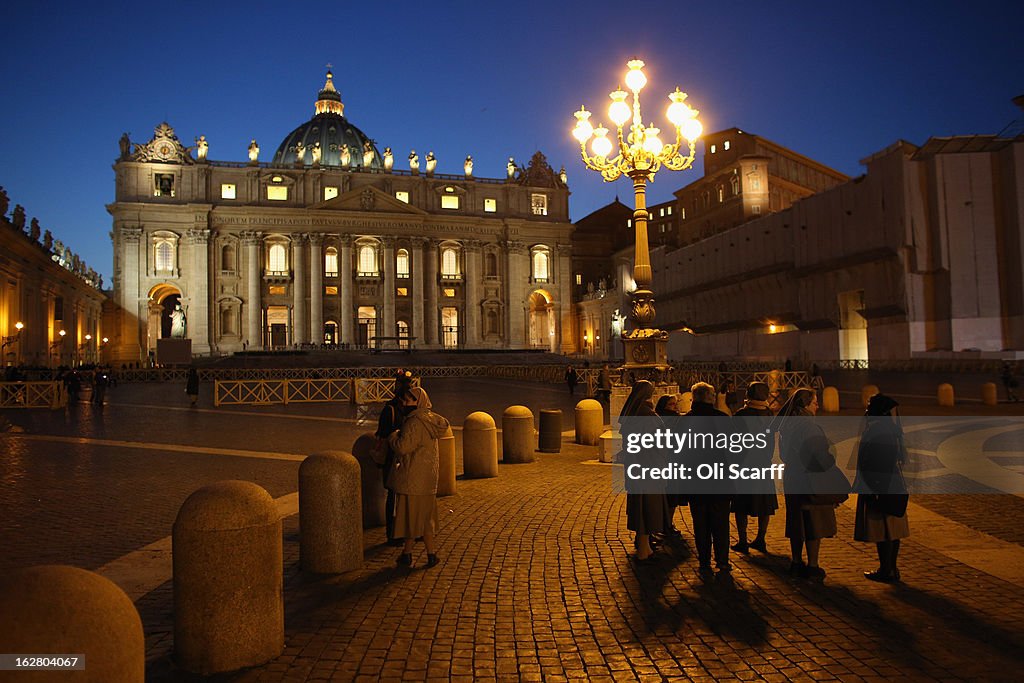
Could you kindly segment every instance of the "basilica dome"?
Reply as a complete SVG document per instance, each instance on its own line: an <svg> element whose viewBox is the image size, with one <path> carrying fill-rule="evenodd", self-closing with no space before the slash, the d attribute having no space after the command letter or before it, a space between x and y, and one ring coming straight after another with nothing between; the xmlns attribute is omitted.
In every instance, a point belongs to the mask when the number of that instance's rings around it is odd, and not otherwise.
<svg viewBox="0 0 1024 683"><path fill-rule="evenodd" d="M383 169L382 159L374 144L364 133L345 118L343 114L344 107L340 96L333 83L333 74L328 70L325 85L318 94L314 117L298 127L286 136L275 152L272 163L276 166L293 166L300 158L303 165L311 166L318 162L322 166Z"/></svg>

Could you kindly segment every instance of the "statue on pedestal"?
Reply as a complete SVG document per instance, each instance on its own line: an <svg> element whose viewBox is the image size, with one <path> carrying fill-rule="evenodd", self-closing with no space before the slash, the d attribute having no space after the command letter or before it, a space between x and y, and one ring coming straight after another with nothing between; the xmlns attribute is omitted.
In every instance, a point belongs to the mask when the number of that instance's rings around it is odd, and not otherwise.
<svg viewBox="0 0 1024 683"><path fill-rule="evenodd" d="M186 316L179 301L175 306L175 308L171 314L171 323L170 338L185 338L186 334Z"/></svg>
<svg viewBox="0 0 1024 683"><path fill-rule="evenodd" d="M321 156L321 149L319 141L314 143L311 149L312 163L314 166L318 166L320 164Z"/></svg>
<svg viewBox="0 0 1024 683"><path fill-rule="evenodd" d="M37 218L33 217L31 220L30 225L29 235L31 239L35 242L37 242L41 233L41 229Z"/></svg>
<svg viewBox="0 0 1024 683"><path fill-rule="evenodd" d="M255 139L252 139L250 144L248 148L248 156L251 163L257 163L259 155L260 149Z"/></svg>
<svg viewBox="0 0 1024 683"><path fill-rule="evenodd" d="M509 158L506 169L507 169L507 180L513 180L515 176L516 168L513 156Z"/></svg>
<svg viewBox="0 0 1024 683"><path fill-rule="evenodd" d="M9 206L9 198L7 193L5 189L0 185L0 217L5 219Z"/></svg>
<svg viewBox="0 0 1024 683"><path fill-rule="evenodd" d="M207 158L208 148L208 143L204 135L200 135L200 137L196 139L197 155L198 160L204 160Z"/></svg>
<svg viewBox="0 0 1024 683"><path fill-rule="evenodd" d="M20 232L24 232L26 217L24 208L19 204L15 206L11 219L11 222L14 228Z"/></svg>
<svg viewBox="0 0 1024 683"><path fill-rule="evenodd" d="M131 145L128 133L124 132L119 140L120 154L120 160L128 160L130 156L130 151Z"/></svg>
<svg viewBox="0 0 1024 683"><path fill-rule="evenodd" d="M372 145L370 141L366 139L363 146L363 167L369 168L372 164L374 156L374 150Z"/></svg>
<svg viewBox="0 0 1024 683"><path fill-rule="evenodd" d="M48 251L52 250L53 242L53 237L51 232L48 229L44 231L43 238L43 248Z"/></svg>

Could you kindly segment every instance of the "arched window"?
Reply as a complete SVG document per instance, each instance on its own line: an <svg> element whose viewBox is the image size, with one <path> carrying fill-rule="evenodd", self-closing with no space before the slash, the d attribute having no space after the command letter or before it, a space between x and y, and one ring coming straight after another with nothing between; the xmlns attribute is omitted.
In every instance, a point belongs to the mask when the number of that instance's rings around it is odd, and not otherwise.
<svg viewBox="0 0 1024 683"><path fill-rule="evenodd" d="M532 277L535 282L547 282L549 279L549 257L547 252L543 250L538 250L533 253L532 262Z"/></svg>
<svg viewBox="0 0 1024 683"><path fill-rule="evenodd" d="M376 249L370 245L364 245L359 248L358 267L358 275L378 275L377 256Z"/></svg>
<svg viewBox="0 0 1024 683"><path fill-rule="evenodd" d="M225 271L234 271L236 268L236 252L234 246L230 244L227 244L222 247L221 254L221 269Z"/></svg>
<svg viewBox="0 0 1024 683"><path fill-rule="evenodd" d="M399 337L399 348L404 349L409 349L409 323L403 320L398 320L396 323L397 336Z"/></svg>
<svg viewBox="0 0 1024 683"><path fill-rule="evenodd" d="M398 249L396 256L396 274L398 278L408 278L410 274L409 253L406 249Z"/></svg>
<svg viewBox="0 0 1024 683"><path fill-rule="evenodd" d="M170 240L162 239L157 241L155 248L155 268L157 272L166 273L173 271L174 267L174 245Z"/></svg>
<svg viewBox="0 0 1024 683"><path fill-rule="evenodd" d="M441 273L442 277L451 279L458 278L460 274L457 251L451 247L445 247L441 253Z"/></svg>
<svg viewBox="0 0 1024 683"><path fill-rule="evenodd" d="M337 277L338 273L338 252L336 248L332 247L328 247L325 251L325 264L324 271L326 277Z"/></svg>
<svg viewBox="0 0 1024 683"><path fill-rule="evenodd" d="M486 254L485 259L485 277L497 277L498 273L497 264L497 257L495 253L491 252Z"/></svg>
<svg viewBox="0 0 1024 683"><path fill-rule="evenodd" d="M286 272L288 268L287 259L287 251L284 245L279 243L270 244L268 255L268 270L272 272L281 273Z"/></svg>
<svg viewBox="0 0 1024 683"><path fill-rule="evenodd" d="M724 186L720 185L717 188L718 203L722 203L724 200Z"/></svg>
<svg viewBox="0 0 1024 683"><path fill-rule="evenodd" d="M731 179L731 190L733 195L739 195L740 191L740 185L739 180L736 176Z"/></svg>

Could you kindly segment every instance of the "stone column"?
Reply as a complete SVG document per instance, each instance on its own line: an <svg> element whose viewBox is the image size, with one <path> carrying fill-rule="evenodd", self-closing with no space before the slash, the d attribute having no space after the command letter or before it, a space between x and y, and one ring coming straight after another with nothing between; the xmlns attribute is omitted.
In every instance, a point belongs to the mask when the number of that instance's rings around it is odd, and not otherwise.
<svg viewBox="0 0 1024 683"><path fill-rule="evenodd" d="M246 253L247 269L246 274L247 296L242 308L246 318L246 333L247 349L252 350L263 349L262 301L261 297L262 285L261 274L261 252L262 232L246 231L240 234Z"/></svg>
<svg viewBox="0 0 1024 683"><path fill-rule="evenodd" d="M187 231L187 238L191 248L191 263L190 270L185 279L188 290L188 308L186 329L188 338L192 340L192 354L207 355L211 350L209 311L210 282L209 265L209 243L210 231L204 227L197 227ZM202 222L206 222L205 215Z"/></svg>
<svg viewBox="0 0 1024 683"><path fill-rule="evenodd" d="M428 239L423 250L424 262L424 275L425 281L423 291L425 313L424 317L425 331L425 341L426 345L433 348L438 344L438 305L437 301L438 285L438 257L436 240Z"/></svg>
<svg viewBox="0 0 1024 683"><path fill-rule="evenodd" d="M522 349L527 347L525 324L526 320L526 297L525 286L527 282L528 266L528 258L525 244L520 241L510 240L506 243L508 263L507 267L508 279L507 296L508 326L508 344L510 348Z"/></svg>
<svg viewBox="0 0 1024 683"><path fill-rule="evenodd" d="M147 314L146 303L139 292L140 278L140 248L142 233L142 227L121 227L120 232L121 246L124 260L122 272L120 276L121 304L123 312L121 335L121 345L116 358L125 362L135 362L140 360L142 355L142 341L146 334Z"/></svg>
<svg viewBox="0 0 1024 683"><path fill-rule="evenodd" d="M416 340L414 344L420 346L426 344L424 317L424 289L425 285L424 268L424 251L427 240L423 238L413 238L412 261L412 300L413 304L412 311L412 329L411 334Z"/></svg>
<svg viewBox="0 0 1024 683"><path fill-rule="evenodd" d="M293 301L293 343L302 344L309 342L309 320L306 302L306 286L307 282L306 261L306 235L301 233L292 234L292 261L293 277L292 281Z"/></svg>
<svg viewBox="0 0 1024 683"><path fill-rule="evenodd" d="M558 297L560 312L558 329L557 334L559 339L561 354L569 354L574 352L573 319L571 256L571 246L567 244L557 244L555 250L557 254L557 265L554 274L554 281L558 283ZM601 334L603 343L607 338L609 333L598 325L596 329L596 334Z"/></svg>
<svg viewBox="0 0 1024 683"><path fill-rule="evenodd" d="M470 348L479 346L481 335L480 308L481 296L480 286L483 275L481 265L481 248L483 243L479 240L467 240L465 244L466 260L465 301L466 323L465 345Z"/></svg>
<svg viewBox="0 0 1024 683"><path fill-rule="evenodd" d="M309 237L310 251L310 341L318 346L324 342L323 308L323 279L324 265L322 251L323 233L311 233Z"/></svg>
<svg viewBox="0 0 1024 683"><path fill-rule="evenodd" d="M341 342L351 345L355 343L353 300L353 290L354 284L352 254L352 237L348 235L340 235L339 239L340 247L339 280L341 315Z"/></svg>
<svg viewBox="0 0 1024 683"><path fill-rule="evenodd" d="M395 317L396 278L395 249L395 237L381 237L383 249L383 266L382 299L383 303L381 321L383 327L376 332L378 336L395 336L397 332ZM384 346L391 346L391 342L386 342Z"/></svg>

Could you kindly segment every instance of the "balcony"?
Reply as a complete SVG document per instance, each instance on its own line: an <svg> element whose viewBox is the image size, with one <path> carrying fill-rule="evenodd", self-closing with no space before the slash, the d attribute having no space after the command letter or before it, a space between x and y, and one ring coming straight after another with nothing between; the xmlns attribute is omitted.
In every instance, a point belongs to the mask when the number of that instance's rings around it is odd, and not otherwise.
<svg viewBox="0 0 1024 683"><path fill-rule="evenodd" d="M292 270L275 270L265 269L263 273L263 278L265 282L282 283L290 282L292 278Z"/></svg>

